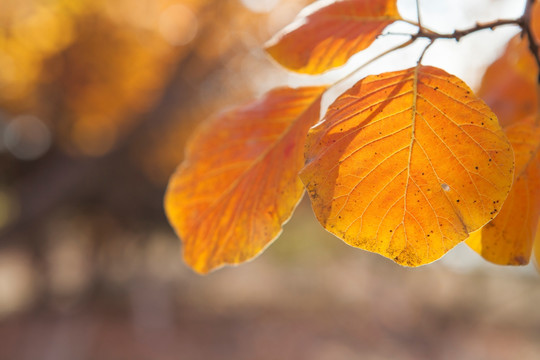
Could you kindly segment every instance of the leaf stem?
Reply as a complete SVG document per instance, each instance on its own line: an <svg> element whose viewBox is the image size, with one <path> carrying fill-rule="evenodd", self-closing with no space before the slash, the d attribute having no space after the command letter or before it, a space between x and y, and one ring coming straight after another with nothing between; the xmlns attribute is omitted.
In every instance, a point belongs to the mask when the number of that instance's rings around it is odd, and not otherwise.
<svg viewBox="0 0 540 360"><path fill-rule="evenodd" d="M434 44L434 41L432 39L423 50L417 62L417 66L419 66L420 65L423 58L425 54L429 48L430 47Z"/></svg>

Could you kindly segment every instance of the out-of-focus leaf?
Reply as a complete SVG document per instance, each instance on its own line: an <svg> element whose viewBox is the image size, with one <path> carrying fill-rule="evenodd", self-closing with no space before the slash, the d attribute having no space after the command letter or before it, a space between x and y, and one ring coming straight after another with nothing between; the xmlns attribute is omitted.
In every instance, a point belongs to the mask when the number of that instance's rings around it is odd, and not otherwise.
<svg viewBox="0 0 540 360"><path fill-rule="evenodd" d="M534 242L534 254L535 264L538 271L540 272L540 223L539 221L536 231L536 236Z"/></svg>
<svg viewBox="0 0 540 360"><path fill-rule="evenodd" d="M538 2L534 2L532 6L531 23L531 25L532 31L537 43L540 41L540 3Z"/></svg>
<svg viewBox="0 0 540 360"><path fill-rule="evenodd" d="M303 186L297 174L304 164L304 147L307 130L319 119L320 99L325 87L309 87L300 89L280 88L267 93L263 98L245 106L231 110L205 123L193 137L186 151L186 159L170 180L165 200L165 208L170 221L182 240L185 261L197 272L206 273L225 264L237 264L252 258L258 254L275 238L280 234L283 223L287 221L303 193Z"/></svg>
<svg viewBox="0 0 540 360"><path fill-rule="evenodd" d="M461 80L437 68L420 66L414 68L367 77L339 97L330 107L323 122L310 130L307 146L307 164L300 174L311 198L317 218L324 227L353 246L378 253L404 265L417 266L436 260L495 216L500 209L511 187L514 166L512 149L494 114Z"/></svg>
<svg viewBox="0 0 540 360"><path fill-rule="evenodd" d="M10 118L30 113L42 119L52 130L56 142L69 153L97 156L105 154L141 120L140 114L151 108L162 93L177 64L186 57L191 48L187 42L192 39L199 26L196 15L202 6L206 6L207 0L178 1L174 4L166 0L115 1L91 0L66 1L62 0L0 1L0 105Z"/></svg>
<svg viewBox="0 0 540 360"><path fill-rule="evenodd" d="M386 26L400 19L395 0L342 0L333 3L305 16L300 16L288 27L271 39L266 46L266 50L278 63L291 70L302 73L313 74L321 73L338 66L344 65L352 55L366 48L373 42Z"/></svg>
<svg viewBox="0 0 540 360"><path fill-rule="evenodd" d="M514 182L510 193L500 212L495 219L476 232L467 240L467 244L484 258L491 262L502 265L523 265L529 262L540 215L540 126L536 125L532 116L523 121L506 127L505 131L513 147L515 155L516 169Z"/></svg>
<svg viewBox="0 0 540 360"><path fill-rule="evenodd" d="M481 86L477 94L482 99L488 104L498 117L500 124L504 127L515 122L520 121L529 115L537 112L538 106L538 92L536 80L538 71L534 58L530 52L527 40L518 35L510 41L503 55L492 64L488 68L483 78Z"/></svg>

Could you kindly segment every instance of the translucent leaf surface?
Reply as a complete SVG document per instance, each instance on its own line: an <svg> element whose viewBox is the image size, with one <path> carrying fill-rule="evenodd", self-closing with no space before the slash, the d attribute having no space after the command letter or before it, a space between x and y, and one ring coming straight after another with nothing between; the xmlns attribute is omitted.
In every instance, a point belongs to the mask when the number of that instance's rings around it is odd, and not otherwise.
<svg viewBox="0 0 540 360"><path fill-rule="evenodd" d="M538 106L537 83L536 85L537 73L537 67L534 58L530 52L527 40L518 35L509 42L505 51L500 58L490 65L483 77L481 86L477 94L488 104L498 117L502 127L504 127L515 122L523 120L526 116L536 113Z"/></svg>
<svg viewBox="0 0 540 360"><path fill-rule="evenodd" d="M529 262L540 215L540 127L534 124L534 117L529 117L524 121L508 126L505 131L513 147L515 155L516 167L515 179L510 193L499 214L495 219L473 234L467 241L468 245L490 262L502 265L523 265Z"/></svg>
<svg viewBox="0 0 540 360"><path fill-rule="evenodd" d="M400 19L395 0L343 0L332 3L308 15L301 15L288 27L271 39L266 46L266 50L278 63L291 70L302 73L313 74L318 74L346 63L349 58L356 53L366 48L373 42L386 26Z"/></svg>
<svg viewBox="0 0 540 360"><path fill-rule="evenodd" d="M296 89L282 88L270 92L261 99L245 106L231 110L205 123L190 141L185 160L170 180L165 200L166 211L170 221L183 242L184 259L196 272L205 273L224 264L235 264L248 260L262 251L281 231L282 224L288 220L303 193L303 186L297 174L304 164L303 152L307 130L319 119L320 97L324 90L322 86Z"/></svg>
<svg viewBox="0 0 540 360"><path fill-rule="evenodd" d="M513 154L510 145L491 110L459 79L437 68L420 66L414 68L367 77L339 97L330 107L323 122L310 130L307 146L307 165L301 172L301 177L308 190L317 217L324 227L353 246L379 253L403 265L416 266L431 262L439 258L473 231L487 223L500 209L509 192L513 175Z"/></svg>
<svg viewBox="0 0 540 360"><path fill-rule="evenodd" d="M533 35L535 38L537 43L539 43L540 41L540 3L536 1L532 4L531 23L531 27Z"/></svg>

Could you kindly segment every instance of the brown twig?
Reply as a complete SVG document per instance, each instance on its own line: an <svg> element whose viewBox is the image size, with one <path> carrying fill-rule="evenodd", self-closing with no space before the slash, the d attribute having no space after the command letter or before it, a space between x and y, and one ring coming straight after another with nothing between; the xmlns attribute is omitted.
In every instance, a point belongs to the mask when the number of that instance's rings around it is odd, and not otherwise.
<svg viewBox="0 0 540 360"><path fill-rule="evenodd" d="M464 37L475 32L487 29L491 29L492 30L498 27L509 25L516 25L522 28L523 30L528 29L530 34L529 23L525 14L521 17L516 19L503 19L485 23L478 23L473 27L462 30L456 30L452 33L442 34L416 23L409 21L405 21L410 24L418 27L418 30L416 34L389 32L382 35L396 35L411 36L409 43L411 43L418 39L422 38L430 40L428 44L422 53L422 57L423 57L428 48L438 39L451 39L459 41ZM538 50L537 44L532 45ZM537 58L539 66L540 66L540 59ZM530 2L534 2L534 0L529 0Z"/></svg>
<svg viewBox="0 0 540 360"><path fill-rule="evenodd" d="M540 46L537 42L532 30L531 24L532 12L532 7L536 0L527 0L526 7L524 13L520 18L514 19L503 19L485 23L477 23L476 26L463 30L456 30L452 33L446 34L442 34L424 27L419 24L413 24L418 26L418 32L412 35L412 39L425 38L430 40L428 47L436 40L441 39L452 39L459 41L463 37L481 30L490 29L492 30L500 26L513 25L519 26L522 30L522 36L527 36L530 51L535 58L539 70L538 77L538 82L540 85Z"/></svg>
<svg viewBox="0 0 540 360"><path fill-rule="evenodd" d="M420 29L417 33L413 35L413 38L426 38L432 41L439 39L453 39L459 42L461 38L481 30L490 29L492 30L498 27L508 25L515 25L519 26L523 28L524 18L522 17L517 19L505 19L497 20L492 22L484 23L477 23L475 26L468 29L460 30L456 30L452 33L448 34L442 34L424 27Z"/></svg>
<svg viewBox="0 0 540 360"><path fill-rule="evenodd" d="M410 42L413 42L421 37L429 40L429 42L423 51L417 63L420 64L422 59L430 46L438 39L452 39L458 41L463 37L481 30L490 29L492 30L497 27L508 25L517 25L524 29L524 22L525 17L523 16L517 19L504 19L482 24L478 23L473 27L463 30L456 30L452 33L448 34L442 34L427 28L418 24L410 23L419 27L416 34L409 34L389 33L387 34L400 35L407 35L411 36Z"/></svg>

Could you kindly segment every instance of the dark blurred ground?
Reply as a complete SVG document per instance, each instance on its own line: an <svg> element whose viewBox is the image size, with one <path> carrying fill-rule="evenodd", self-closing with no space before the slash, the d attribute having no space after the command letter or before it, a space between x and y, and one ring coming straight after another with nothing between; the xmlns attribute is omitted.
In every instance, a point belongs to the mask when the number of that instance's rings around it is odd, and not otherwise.
<svg viewBox="0 0 540 360"><path fill-rule="evenodd" d="M0 276L3 286L1 305L4 313L0 325L0 359L9 359L304 359L537 359L540 352L540 291L537 274L472 264L461 268L444 261L414 270L402 268L376 255L352 249L320 230L314 222L307 203L303 203L283 236L262 255L249 264L221 270L206 277L195 275L178 261L179 244L164 223L147 230L128 232L119 224L105 220L102 227L119 234L98 247L80 235L83 225L57 218L53 223L59 236L46 239L47 249L39 260L13 249L1 255Z"/></svg>
<svg viewBox="0 0 540 360"><path fill-rule="evenodd" d="M350 248L321 230L314 221L307 203L303 203L281 238L264 254L252 262L233 269L224 269L205 277L196 276L179 261L179 243L163 221L140 229L128 229L122 223L105 216L91 220L96 229L90 230L87 217L65 214L51 220L49 233L42 235L43 249L34 257L17 247L9 248L0 255L1 300L0 359L350 359L537 359L540 352L540 293L537 274L472 264L461 268L444 261L414 270L402 268L378 256Z"/></svg>
<svg viewBox="0 0 540 360"><path fill-rule="evenodd" d="M259 46L290 19L306 1L158 0L119 1L5 0L0 1L0 263L0 360L232 359L540 359L540 278L532 269L509 269L486 265L464 247L434 265L413 270L402 268L376 255L353 249L325 233L313 218L307 202L303 202L282 236L260 257L237 268L222 269L204 278L194 274L180 261L180 245L163 215L162 199L167 179L183 156L183 144L197 122L223 106L241 102L275 83L285 83L287 74L273 69ZM246 6L254 10L274 9L267 13L252 13Z"/></svg>

